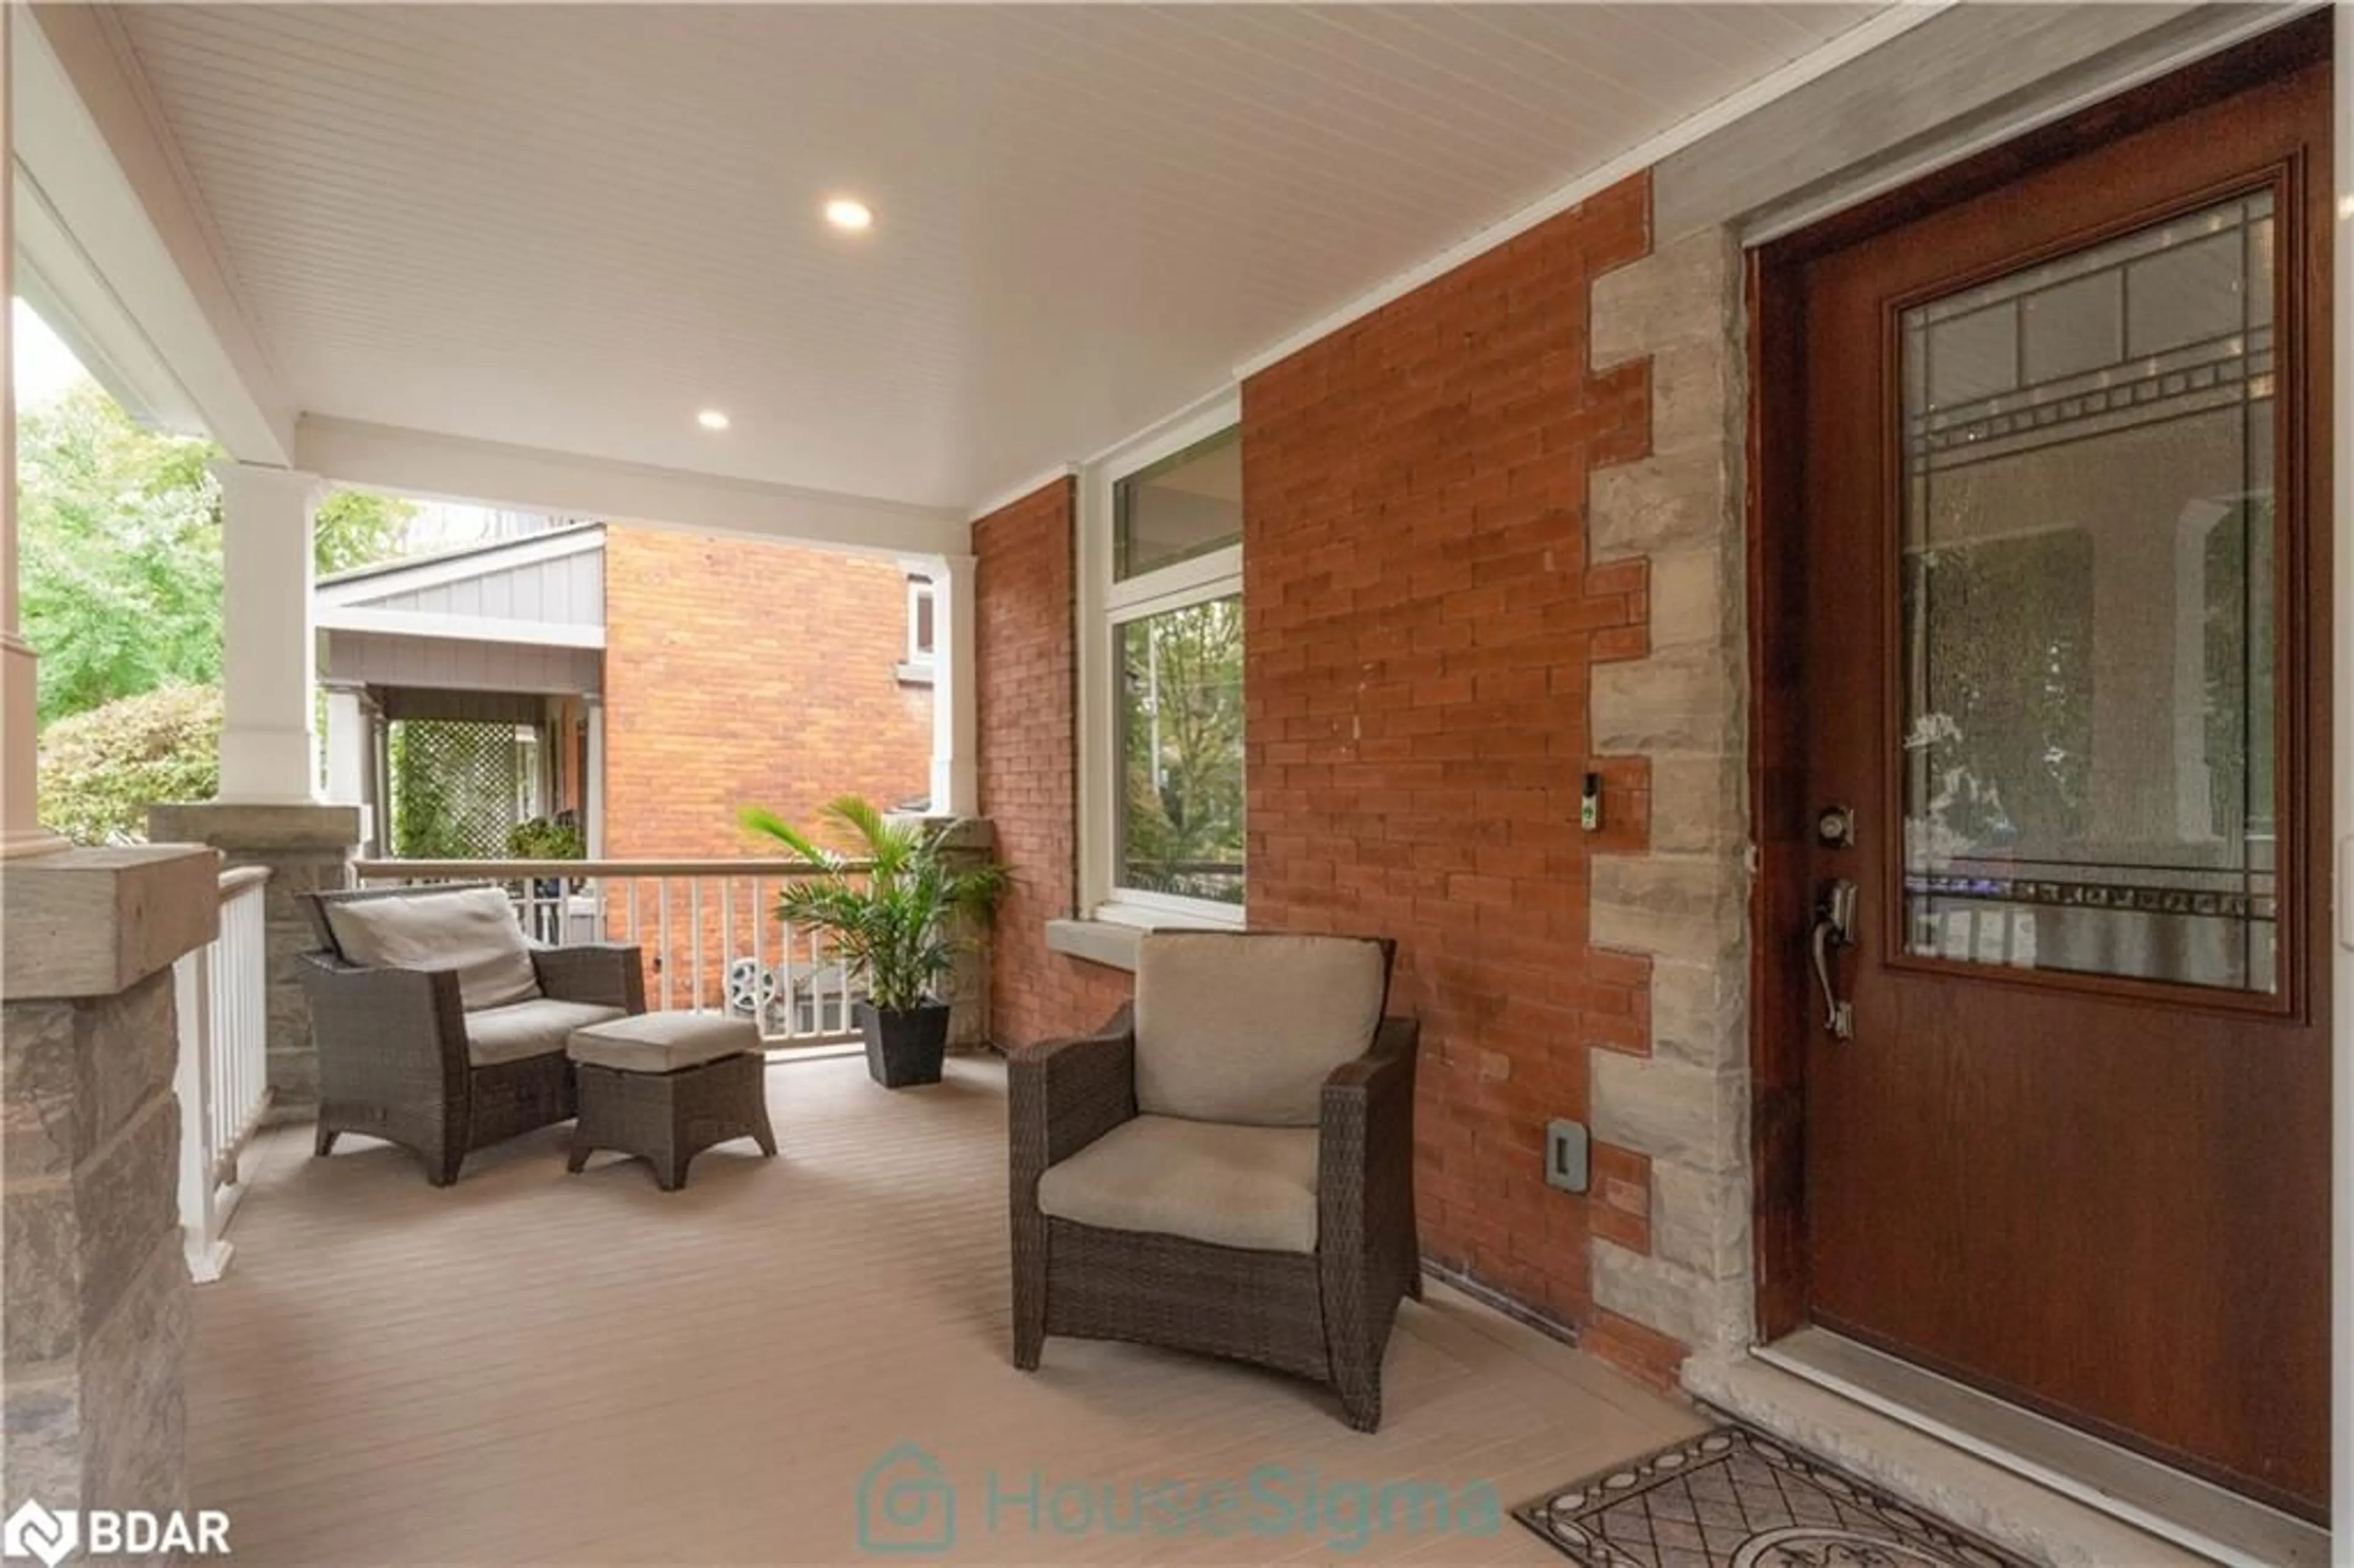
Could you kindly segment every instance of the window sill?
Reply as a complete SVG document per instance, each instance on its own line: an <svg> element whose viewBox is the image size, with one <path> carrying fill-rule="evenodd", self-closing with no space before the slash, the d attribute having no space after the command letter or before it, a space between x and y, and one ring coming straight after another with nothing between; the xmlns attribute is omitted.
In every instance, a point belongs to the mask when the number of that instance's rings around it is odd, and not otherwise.
<svg viewBox="0 0 2354 1568"><path fill-rule="evenodd" d="M1115 916L1049 919L1045 924L1045 942L1049 950L1109 968L1133 972L1137 966L1137 952L1140 938L1155 929L1223 931L1231 932L1242 929L1241 925L1187 918L1182 916L1122 910Z"/></svg>
<svg viewBox="0 0 2354 1568"><path fill-rule="evenodd" d="M934 665L929 662L907 662L896 666L896 678L900 684L928 686L935 684Z"/></svg>
<svg viewBox="0 0 2354 1568"><path fill-rule="evenodd" d="M1045 940L1048 950L1103 966L1132 972L1137 968L1137 948L1143 928L1095 920L1067 918L1048 920L1045 924Z"/></svg>

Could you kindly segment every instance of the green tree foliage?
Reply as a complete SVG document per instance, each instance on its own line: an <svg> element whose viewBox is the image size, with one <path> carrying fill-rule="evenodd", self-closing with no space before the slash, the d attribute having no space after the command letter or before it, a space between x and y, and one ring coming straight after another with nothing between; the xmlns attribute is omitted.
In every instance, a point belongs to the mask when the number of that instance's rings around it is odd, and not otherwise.
<svg viewBox="0 0 2354 1568"><path fill-rule="evenodd" d="M221 660L221 544L219 489L207 466L218 453L207 442L157 434L141 428L94 382L84 380L47 404L23 411L18 423L20 575L23 631L39 655L39 715L43 724L164 686L217 683ZM323 575L398 556L414 503L357 493L336 493L319 508L313 564Z"/></svg>
<svg viewBox="0 0 2354 1568"><path fill-rule="evenodd" d="M314 518L314 568L323 577L392 560L402 554L407 529L419 509L413 502L357 491L339 491L327 495L320 503Z"/></svg>
<svg viewBox="0 0 2354 1568"><path fill-rule="evenodd" d="M100 844L143 841L146 807L154 802L210 800L217 793L221 705L217 688L172 684L71 715L50 725L42 738L38 787L40 814L46 826L80 843Z"/></svg>
<svg viewBox="0 0 2354 1568"><path fill-rule="evenodd" d="M209 685L219 677L221 572L217 485L206 471L204 445L141 429L96 384L85 382L20 418L18 431L20 577L24 635L39 654L39 714L43 724L170 684Z"/></svg>
<svg viewBox="0 0 2354 1568"><path fill-rule="evenodd" d="M1243 759L1243 620L1239 600L1225 599L1134 621L1122 628L1120 648L1123 679L1122 742L1127 786L1123 839L1124 881L1129 886L1240 903L1245 842Z"/></svg>

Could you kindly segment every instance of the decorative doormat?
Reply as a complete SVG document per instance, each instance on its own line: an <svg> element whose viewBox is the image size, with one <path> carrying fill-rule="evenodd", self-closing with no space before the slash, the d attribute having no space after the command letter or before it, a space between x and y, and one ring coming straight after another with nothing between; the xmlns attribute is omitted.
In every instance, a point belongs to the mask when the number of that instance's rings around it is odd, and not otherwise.
<svg viewBox="0 0 2354 1568"><path fill-rule="evenodd" d="M1519 1505L1513 1516L1568 1558L1589 1568L2031 1568L2027 1563L1848 1475L1739 1425L1726 1425Z"/></svg>

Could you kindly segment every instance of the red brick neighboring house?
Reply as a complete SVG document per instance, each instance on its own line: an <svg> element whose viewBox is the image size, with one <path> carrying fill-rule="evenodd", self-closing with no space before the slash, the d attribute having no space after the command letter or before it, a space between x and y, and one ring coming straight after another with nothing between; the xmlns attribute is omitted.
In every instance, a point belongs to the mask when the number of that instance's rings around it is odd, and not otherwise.
<svg viewBox="0 0 2354 1568"><path fill-rule="evenodd" d="M907 576L894 562L764 542L610 526L606 551L605 853L611 858L688 858L766 853L737 826L741 807L759 804L801 825L811 822L825 801L845 793L862 794L887 806L920 801L928 792L933 736L930 686L902 678L909 646Z"/></svg>
<svg viewBox="0 0 2354 1568"><path fill-rule="evenodd" d="M540 810L579 812L594 850L607 859L690 859L771 853L737 825L742 808L758 804L806 825L830 799L855 792L890 807L920 802L928 793L933 738L928 624L907 570L889 558L606 523L575 526L339 576L320 584L315 615L327 634L331 789L379 808L376 853L390 853L387 726L398 719L469 720L538 731L537 774L516 791Z"/></svg>

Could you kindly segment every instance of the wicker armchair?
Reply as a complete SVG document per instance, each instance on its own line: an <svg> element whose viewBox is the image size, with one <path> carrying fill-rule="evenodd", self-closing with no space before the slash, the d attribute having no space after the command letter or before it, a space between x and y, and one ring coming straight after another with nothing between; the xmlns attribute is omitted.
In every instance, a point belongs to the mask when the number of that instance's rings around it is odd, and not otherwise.
<svg viewBox="0 0 2354 1568"><path fill-rule="evenodd" d="M306 907L322 946L302 957L320 1071L316 1154L325 1158L344 1131L383 1139L418 1153L437 1187L453 1183L467 1153L575 1115L575 1082L565 1047L572 1029L646 1011L638 948L607 944L535 948L525 941L504 891L487 885L306 894Z"/></svg>
<svg viewBox="0 0 2354 1568"><path fill-rule="evenodd" d="M1417 1022L1384 1016L1392 944L1325 937L1156 933L1141 940L1135 1001L1094 1034L1016 1050L1009 1063L1014 1364L1034 1371L1048 1333L1132 1340L1250 1361L1315 1379L1336 1388L1352 1428L1379 1427L1383 1357L1400 1298L1422 1296L1411 1171Z"/></svg>

